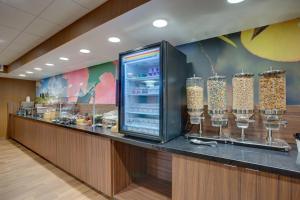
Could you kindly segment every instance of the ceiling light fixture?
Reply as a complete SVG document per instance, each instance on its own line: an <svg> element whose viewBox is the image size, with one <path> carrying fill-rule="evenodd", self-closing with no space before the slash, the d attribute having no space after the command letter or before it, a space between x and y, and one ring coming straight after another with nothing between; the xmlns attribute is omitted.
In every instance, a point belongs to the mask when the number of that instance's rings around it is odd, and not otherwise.
<svg viewBox="0 0 300 200"><path fill-rule="evenodd" d="M119 43L121 41L120 38L116 37L110 37L109 36L108 41L114 43Z"/></svg>
<svg viewBox="0 0 300 200"><path fill-rule="evenodd" d="M233 4L241 3L242 2L246 0L227 0L228 3Z"/></svg>
<svg viewBox="0 0 300 200"><path fill-rule="evenodd" d="M90 53L91 51L87 49L80 49L80 52L86 54Z"/></svg>
<svg viewBox="0 0 300 200"><path fill-rule="evenodd" d="M167 20L163 19L158 19L154 21L152 22L154 23L152 23L154 27L158 28L162 28L167 26L168 24Z"/></svg>
<svg viewBox="0 0 300 200"><path fill-rule="evenodd" d="M26 71L27 74L33 74L35 72L30 71Z"/></svg>
<svg viewBox="0 0 300 200"><path fill-rule="evenodd" d="M33 69L37 71L42 71L42 68L37 67L35 68Z"/></svg>
<svg viewBox="0 0 300 200"><path fill-rule="evenodd" d="M59 59L64 61L68 61L70 59L66 57L60 57Z"/></svg>
<svg viewBox="0 0 300 200"><path fill-rule="evenodd" d="M49 66L53 66L55 65L51 63L47 63L44 65Z"/></svg>
<svg viewBox="0 0 300 200"><path fill-rule="evenodd" d="M26 75L24 74L19 74L20 77L26 77Z"/></svg>

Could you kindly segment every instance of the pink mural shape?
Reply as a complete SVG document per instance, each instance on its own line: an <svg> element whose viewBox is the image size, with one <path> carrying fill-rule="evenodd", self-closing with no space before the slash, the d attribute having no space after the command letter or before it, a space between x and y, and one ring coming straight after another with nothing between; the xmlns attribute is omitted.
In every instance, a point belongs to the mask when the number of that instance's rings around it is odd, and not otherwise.
<svg viewBox="0 0 300 200"><path fill-rule="evenodd" d="M64 74L64 79L66 79L68 83L67 93L68 97L68 102L77 102L78 96L80 96L80 92L86 93L88 84L89 73L88 68L83 68L85 69L78 70Z"/></svg>
<svg viewBox="0 0 300 200"><path fill-rule="evenodd" d="M106 73L108 72L104 73L99 77L100 83L96 85L95 92L96 90L95 99L95 103L98 104L113 104L115 103L116 95L116 83L115 78L112 73ZM92 103L93 99L92 98L90 103Z"/></svg>

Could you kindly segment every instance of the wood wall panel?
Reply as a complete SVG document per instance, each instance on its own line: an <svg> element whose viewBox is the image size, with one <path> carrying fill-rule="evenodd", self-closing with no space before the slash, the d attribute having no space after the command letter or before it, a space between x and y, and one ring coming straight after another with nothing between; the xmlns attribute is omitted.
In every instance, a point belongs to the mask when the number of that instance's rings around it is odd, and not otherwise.
<svg viewBox="0 0 300 200"><path fill-rule="evenodd" d="M171 173L171 156L166 152L159 152L118 142L113 142L113 194L115 199L120 200L171 200L171 178L169 174Z"/></svg>
<svg viewBox="0 0 300 200"><path fill-rule="evenodd" d="M42 43L32 49L13 62L8 65L8 73L35 59L62 45L91 30L92 29L97 27L112 19L117 17L149 1L150 0L110 0L105 3L101 5L97 8L85 15L73 23L51 37Z"/></svg>
<svg viewBox="0 0 300 200"><path fill-rule="evenodd" d="M113 160L113 193L114 195L118 193L122 190L129 186L135 179L142 177L146 175L146 150L142 148L140 148L122 143L114 141L113 144L113 150L112 154Z"/></svg>
<svg viewBox="0 0 300 200"><path fill-rule="evenodd" d="M147 174L156 178L171 182L172 178L172 166L171 164L172 160L172 156L170 153L166 152L150 150L147 150L146 154L147 162Z"/></svg>
<svg viewBox="0 0 300 200"><path fill-rule="evenodd" d="M285 139L288 143L295 143L295 140L293 136L295 133L300 132L300 126L298 125L300 121L300 105L287 105L287 111L283 118L289 122L286 128L282 127L279 131L274 131L273 135L277 138ZM254 117L255 123L250 124L249 128L245 130L245 134L247 138L259 138L263 140L267 137L267 132L263 125L263 121L262 117L258 111L257 107ZM236 127L235 119L234 114L230 113L228 114L229 120L228 127L224 128L223 130L226 135L231 135L235 137L240 137L241 129ZM207 113L207 107L205 107L205 118L203 128L205 134L212 135L218 135L218 129L211 126L210 116ZM191 125L188 121L187 127L187 131L194 132L198 132L200 126Z"/></svg>
<svg viewBox="0 0 300 200"><path fill-rule="evenodd" d="M16 79L0 78L0 138L2 137L6 137L7 133L8 115L8 108L10 112L14 112L17 107L16 105L19 105L21 101L25 100L26 96L30 96L32 100L35 97L36 85L35 81L29 81ZM11 104L16 104L8 107L8 103Z"/></svg>

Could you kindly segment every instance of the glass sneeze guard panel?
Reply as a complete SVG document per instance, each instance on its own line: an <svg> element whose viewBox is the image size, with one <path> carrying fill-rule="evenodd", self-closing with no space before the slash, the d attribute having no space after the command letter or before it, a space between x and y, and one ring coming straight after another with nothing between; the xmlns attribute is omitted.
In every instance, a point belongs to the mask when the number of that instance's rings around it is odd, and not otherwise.
<svg viewBox="0 0 300 200"><path fill-rule="evenodd" d="M160 123L159 119L160 111L160 73L160 48L154 48L126 55L122 58L122 62L124 71L124 80L123 84L124 88L124 116L123 129L132 132L155 136L159 136L159 131Z"/></svg>

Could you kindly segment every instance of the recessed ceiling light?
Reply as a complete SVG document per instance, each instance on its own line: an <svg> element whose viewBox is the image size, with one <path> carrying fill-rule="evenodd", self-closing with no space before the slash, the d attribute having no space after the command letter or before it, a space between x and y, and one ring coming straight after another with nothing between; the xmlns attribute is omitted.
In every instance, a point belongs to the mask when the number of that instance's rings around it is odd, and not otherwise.
<svg viewBox="0 0 300 200"><path fill-rule="evenodd" d="M90 53L90 50L86 49L80 49L80 52L86 54Z"/></svg>
<svg viewBox="0 0 300 200"><path fill-rule="evenodd" d="M70 59L66 57L60 57L59 59L64 61L68 61Z"/></svg>
<svg viewBox="0 0 300 200"><path fill-rule="evenodd" d="M116 37L110 37L109 36L108 41L114 43L119 43L121 41L120 38Z"/></svg>
<svg viewBox="0 0 300 200"><path fill-rule="evenodd" d="M19 74L20 77L26 77L26 75L24 74Z"/></svg>
<svg viewBox="0 0 300 200"><path fill-rule="evenodd" d="M30 71L26 71L27 74L33 74L35 72Z"/></svg>
<svg viewBox="0 0 300 200"><path fill-rule="evenodd" d="M42 71L42 68L37 67L35 68L33 69L37 71Z"/></svg>
<svg viewBox="0 0 300 200"><path fill-rule="evenodd" d="M49 66L53 66L55 65L51 63L47 63L44 65Z"/></svg>
<svg viewBox="0 0 300 200"><path fill-rule="evenodd" d="M242 2L246 0L227 0L228 3L233 4L241 3Z"/></svg>
<svg viewBox="0 0 300 200"><path fill-rule="evenodd" d="M158 19L154 21L153 22L153 26L157 28L162 28L167 26L168 24L167 20L163 19Z"/></svg>

